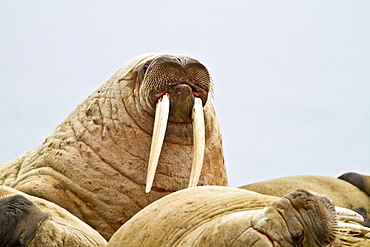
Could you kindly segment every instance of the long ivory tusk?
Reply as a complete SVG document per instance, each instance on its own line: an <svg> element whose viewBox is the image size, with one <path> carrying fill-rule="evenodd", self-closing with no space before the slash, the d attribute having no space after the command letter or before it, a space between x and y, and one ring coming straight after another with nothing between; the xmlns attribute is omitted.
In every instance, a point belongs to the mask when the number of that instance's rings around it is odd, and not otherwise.
<svg viewBox="0 0 370 247"><path fill-rule="evenodd" d="M338 219L338 220L345 221L351 221L358 222L360 223L364 221L363 217L361 215L354 211L346 208L336 206L335 208Z"/></svg>
<svg viewBox="0 0 370 247"><path fill-rule="evenodd" d="M348 237L357 238L361 238L370 239L370 228L355 224L349 223L339 222L336 230L342 237L346 236L348 239Z"/></svg>
<svg viewBox="0 0 370 247"><path fill-rule="evenodd" d="M190 178L188 187L193 187L197 186L202 168L203 161L204 157L205 141L205 134L204 117L202 101L201 99L196 97L193 108L193 149L194 147L192 165Z"/></svg>
<svg viewBox="0 0 370 247"><path fill-rule="evenodd" d="M155 118L154 122L152 138L151 147L148 165L145 193L149 193L150 192L153 182L161 151L163 143L166 130L169 113L170 102L169 99L169 95L165 94L159 100L156 106Z"/></svg>

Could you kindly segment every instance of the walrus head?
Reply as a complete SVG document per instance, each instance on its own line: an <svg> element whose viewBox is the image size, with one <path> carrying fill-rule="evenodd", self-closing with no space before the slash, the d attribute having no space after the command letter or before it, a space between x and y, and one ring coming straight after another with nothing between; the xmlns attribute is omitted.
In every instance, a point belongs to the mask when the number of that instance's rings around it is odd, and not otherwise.
<svg viewBox="0 0 370 247"><path fill-rule="evenodd" d="M204 154L205 142L205 131L203 109L207 101L212 88L211 78L206 67L197 60L185 56L165 55L158 55L156 56L151 56L146 60L142 60L136 67L137 69L134 74L137 77L135 81L137 90L136 95L142 108L149 114L154 116L154 122L152 140L148 166L146 185L146 192L150 191L152 186L156 169L158 162L168 123L179 124L187 124L192 123L193 127L193 157L191 173L189 183L189 187L196 186L201 172Z"/></svg>
<svg viewBox="0 0 370 247"><path fill-rule="evenodd" d="M280 232L276 232L269 237L276 239L280 239L284 246L342 246L341 242L352 243L363 241L369 238L369 230L357 224L364 221L362 216L354 211L341 207L335 206L330 198L326 196L302 189L299 189L284 196L281 200L275 201L270 203L270 207L266 212L275 212L270 214L272 218L284 218L289 234L290 238L282 237Z"/></svg>
<svg viewBox="0 0 370 247"><path fill-rule="evenodd" d="M336 209L330 198L323 196L304 190L297 190L285 196L284 196L280 203L289 205L290 207L286 206L281 213L286 220L287 225L292 237L290 240L293 245L298 243L300 244L305 243L304 246L326 246L334 241L337 226ZM280 205L276 205L276 210L280 211ZM289 207L289 210L285 209Z"/></svg>
<svg viewBox="0 0 370 247"><path fill-rule="evenodd" d="M173 122L189 122L192 120L191 116L195 98L201 99L203 107L208 99L208 94L211 88L211 79L206 67L196 60L188 57L164 55L157 58L145 62L141 69L139 78L141 85L140 91L142 94L144 99L148 105L154 107L164 95L168 95L171 103L169 120Z"/></svg>

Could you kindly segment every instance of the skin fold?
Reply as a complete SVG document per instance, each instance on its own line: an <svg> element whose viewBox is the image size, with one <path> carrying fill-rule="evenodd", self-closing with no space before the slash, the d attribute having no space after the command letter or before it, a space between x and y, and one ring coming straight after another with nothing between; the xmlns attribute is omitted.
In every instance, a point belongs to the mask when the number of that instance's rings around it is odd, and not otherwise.
<svg viewBox="0 0 370 247"><path fill-rule="evenodd" d="M94 228L107 239L125 222L144 207L158 199L173 192L187 187L191 170L193 151L193 132L191 114L194 97L199 97L202 101L204 109L205 143L203 164L198 185L227 185L227 178L224 163L221 134L211 96L212 86L208 71L202 64L192 58L162 54L145 54L131 60L76 108L45 140L42 144L11 161L0 166L0 184L11 187L23 192L52 202L64 208ZM171 102L170 114L165 137L152 187L150 193L145 193L146 176L152 136L156 102L163 93L169 94Z"/></svg>
<svg viewBox="0 0 370 247"><path fill-rule="evenodd" d="M132 218L115 233L109 242L108 246L213 246L283 246L287 247L298 246L339 246L344 243L348 246L366 246L367 242L363 239L356 240L353 236L340 236L337 218L333 203L329 198L303 190L298 190L290 193L281 198L272 196L264 195L250 191L233 188L216 186L205 186L182 190L167 196L153 203L141 211Z"/></svg>

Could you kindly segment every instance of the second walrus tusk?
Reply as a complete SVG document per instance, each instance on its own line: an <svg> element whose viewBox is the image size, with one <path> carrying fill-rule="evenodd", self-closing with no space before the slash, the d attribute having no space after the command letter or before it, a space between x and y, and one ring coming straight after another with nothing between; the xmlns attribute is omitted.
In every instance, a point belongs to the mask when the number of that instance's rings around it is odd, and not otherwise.
<svg viewBox="0 0 370 247"><path fill-rule="evenodd" d="M335 209L337 216L338 220L339 220L337 228L336 226L336 231L341 238L341 239L346 240L350 242L362 241L364 239L370 239L370 228L360 225L351 223L351 222L355 222L360 223L364 221L363 217L355 211L348 209L336 206Z"/></svg>
<svg viewBox="0 0 370 247"><path fill-rule="evenodd" d="M345 240L346 239L353 240L349 242L355 242L355 239L362 240L366 239L370 239L370 229L361 225L353 224L351 223L339 222L337 227L336 230L337 231L339 236L341 236L341 239Z"/></svg>
<svg viewBox="0 0 370 247"><path fill-rule="evenodd" d="M150 192L153 182L161 150L163 143L166 130L169 113L170 103L168 94L164 94L159 100L156 106L156 109L154 122L152 139L149 159L148 166L145 192L148 193Z"/></svg>
<svg viewBox="0 0 370 247"><path fill-rule="evenodd" d="M194 147L192 165L190 178L188 187L193 187L197 186L199 178L201 173L204 156L205 142L205 134L204 115L203 111L202 100L196 97L194 102L193 111L193 149Z"/></svg>
<svg viewBox="0 0 370 247"><path fill-rule="evenodd" d="M364 219L361 215L354 211L346 208L336 206L335 209L338 219L338 220L345 221L345 222L352 221L360 223L364 221Z"/></svg>

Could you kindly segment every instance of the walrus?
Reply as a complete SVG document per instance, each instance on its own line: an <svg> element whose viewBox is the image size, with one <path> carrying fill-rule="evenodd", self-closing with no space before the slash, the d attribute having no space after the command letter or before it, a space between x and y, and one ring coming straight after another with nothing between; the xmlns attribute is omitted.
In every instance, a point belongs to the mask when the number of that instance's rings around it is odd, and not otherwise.
<svg viewBox="0 0 370 247"><path fill-rule="evenodd" d="M338 178L352 184L361 190L369 196L370 196L370 176L353 172L348 172L339 176Z"/></svg>
<svg viewBox="0 0 370 247"><path fill-rule="evenodd" d="M308 190L331 197L335 205L350 209L354 209L360 207L364 208L368 212L370 212L370 197L362 191L353 185L340 179L325 176L309 175L297 175L295 176L283 177L254 183L239 187L241 188L268 195L277 196L283 196L291 191L299 188Z"/></svg>
<svg viewBox="0 0 370 247"><path fill-rule="evenodd" d="M29 247L52 246L56 246L103 247L107 245L106 240L96 231L76 217L64 209L53 203L40 198L31 196L9 187L0 185L0 246L25 246Z"/></svg>
<svg viewBox="0 0 370 247"><path fill-rule="evenodd" d="M123 225L112 237L108 243L108 247L131 246L251 246L283 246L287 247L298 246L339 246L343 244L350 246L367 246L370 229L356 224L356 222L362 221L362 217L354 212L344 208L336 207L328 197L320 195L304 190L296 190L282 197L269 196L250 191L228 187L212 186L204 186L181 190L158 200L142 210Z"/></svg>
<svg viewBox="0 0 370 247"><path fill-rule="evenodd" d="M163 54L144 54L131 60L119 70L106 82L77 107L45 140L42 144L11 161L0 166L0 184L8 186L33 196L45 199L64 208L94 228L107 239L125 222L144 207L158 199L175 191L198 185L227 185L227 177L224 162L221 133L212 99L212 82L210 74L206 67L197 60L186 56Z"/></svg>

